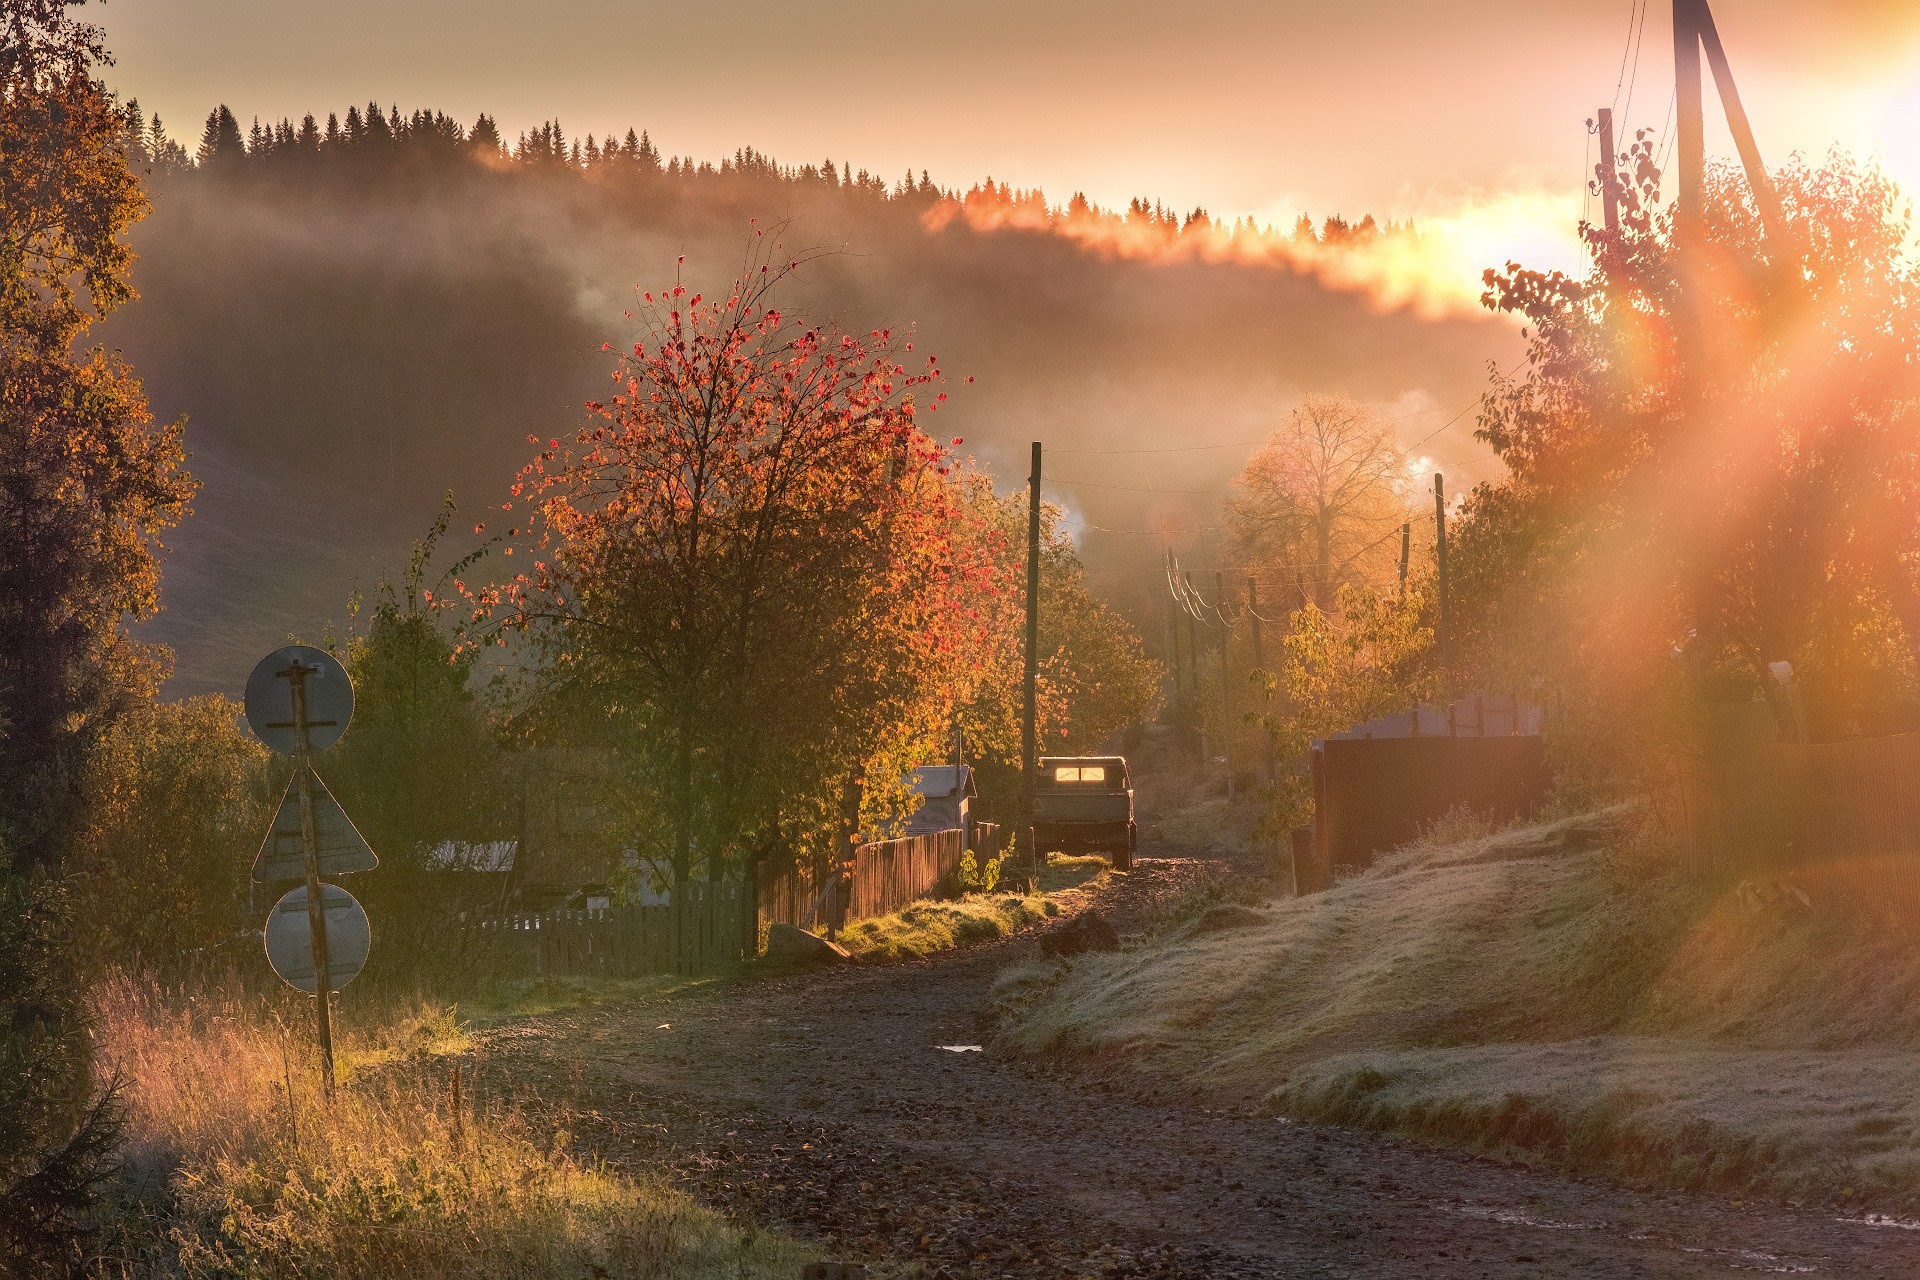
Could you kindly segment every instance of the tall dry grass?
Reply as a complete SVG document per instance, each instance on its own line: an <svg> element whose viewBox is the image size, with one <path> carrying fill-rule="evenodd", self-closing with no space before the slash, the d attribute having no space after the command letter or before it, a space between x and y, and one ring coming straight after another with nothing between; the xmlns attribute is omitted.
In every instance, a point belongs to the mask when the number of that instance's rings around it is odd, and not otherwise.
<svg viewBox="0 0 1920 1280"><path fill-rule="evenodd" d="M292 1277L766 1277L796 1275L811 1253L794 1242L729 1222L659 1182L637 1181L568 1151L568 1134L541 1129L504 1091L452 1094L452 1056L468 1047L449 1012L430 1005L402 1006L343 1042L341 1084L330 1107L323 1099L304 1010L297 1000L220 991L184 998L117 976L99 992L99 1033L106 1060L126 1081L128 1171L98 1269L102 1275L181 1278Z"/></svg>

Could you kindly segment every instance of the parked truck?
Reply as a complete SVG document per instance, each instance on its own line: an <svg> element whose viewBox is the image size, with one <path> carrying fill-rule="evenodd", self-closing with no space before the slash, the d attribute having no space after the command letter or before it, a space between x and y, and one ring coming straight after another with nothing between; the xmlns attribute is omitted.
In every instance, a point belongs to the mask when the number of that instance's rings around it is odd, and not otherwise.
<svg viewBox="0 0 1920 1280"><path fill-rule="evenodd" d="M1118 756L1090 757L1041 757L1038 762L1032 831L1033 849L1040 855L1050 852L1107 854L1116 869L1130 870L1137 841L1131 783L1126 760Z"/></svg>

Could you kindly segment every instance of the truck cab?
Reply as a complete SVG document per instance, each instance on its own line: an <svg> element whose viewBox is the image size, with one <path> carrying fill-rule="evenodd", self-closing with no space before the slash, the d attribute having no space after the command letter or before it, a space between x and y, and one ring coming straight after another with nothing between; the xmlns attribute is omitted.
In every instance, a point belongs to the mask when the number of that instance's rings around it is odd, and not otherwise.
<svg viewBox="0 0 1920 1280"><path fill-rule="evenodd" d="M1037 856L1050 852L1107 854L1116 869L1130 870L1137 841L1130 774L1124 756L1040 757L1035 780L1032 847Z"/></svg>

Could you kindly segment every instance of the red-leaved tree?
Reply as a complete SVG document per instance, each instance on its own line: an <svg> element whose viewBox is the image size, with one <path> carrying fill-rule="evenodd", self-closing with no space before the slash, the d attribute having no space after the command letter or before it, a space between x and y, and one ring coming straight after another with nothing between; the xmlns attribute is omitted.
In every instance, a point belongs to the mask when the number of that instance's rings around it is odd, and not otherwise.
<svg viewBox="0 0 1920 1280"><path fill-rule="evenodd" d="M614 392L570 442L549 441L516 483L505 553L522 555L521 572L503 586L472 593L478 622L527 636L540 648L544 706L572 727L611 739L631 806L630 835L641 852L670 863L677 877L760 856L823 856L845 832L844 797L865 791L871 813L971 693L992 621L976 599L1002 589L995 566L955 532L965 513L955 499L950 456L916 426L916 393L938 405L938 364L883 329L860 337L793 319L771 303L775 290L800 264L770 262L760 250L726 298L709 299L678 285L647 299L647 337L619 360Z"/></svg>

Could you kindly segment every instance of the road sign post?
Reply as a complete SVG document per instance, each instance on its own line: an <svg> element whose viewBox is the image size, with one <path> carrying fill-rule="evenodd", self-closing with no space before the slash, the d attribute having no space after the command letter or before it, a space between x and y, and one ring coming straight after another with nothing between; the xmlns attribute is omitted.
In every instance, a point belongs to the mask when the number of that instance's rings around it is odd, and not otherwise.
<svg viewBox="0 0 1920 1280"><path fill-rule="evenodd" d="M307 910L316 975L316 1015L324 1094L331 1100L335 1083L330 1004L331 987L324 897L320 873L319 850L314 817L313 784L305 689L307 675L316 668L303 664L297 654L285 669L276 673L289 681L296 748L295 768L301 815L302 847L307 894Z"/></svg>
<svg viewBox="0 0 1920 1280"><path fill-rule="evenodd" d="M294 645L271 654L254 668L246 690L246 718L256 734L273 750L293 756L294 769L289 798L297 800L300 854L298 866L305 888L283 897L270 916L264 936L269 959L282 978L306 990L299 939L288 937L281 916L304 909L313 990L324 1094L330 1101L336 1088L330 996L335 986L336 968L330 947L328 915L337 912L349 930L352 958L341 965L343 983L359 971L370 939L363 910L347 891L324 883L323 874L369 869L378 862L312 768L312 754L334 743L344 732L352 714L352 683L337 660L320 650ZM284 802L255 862L256 879L283 878L293 869L292 859L281 856L281 838L292 836Z"/></svg>

